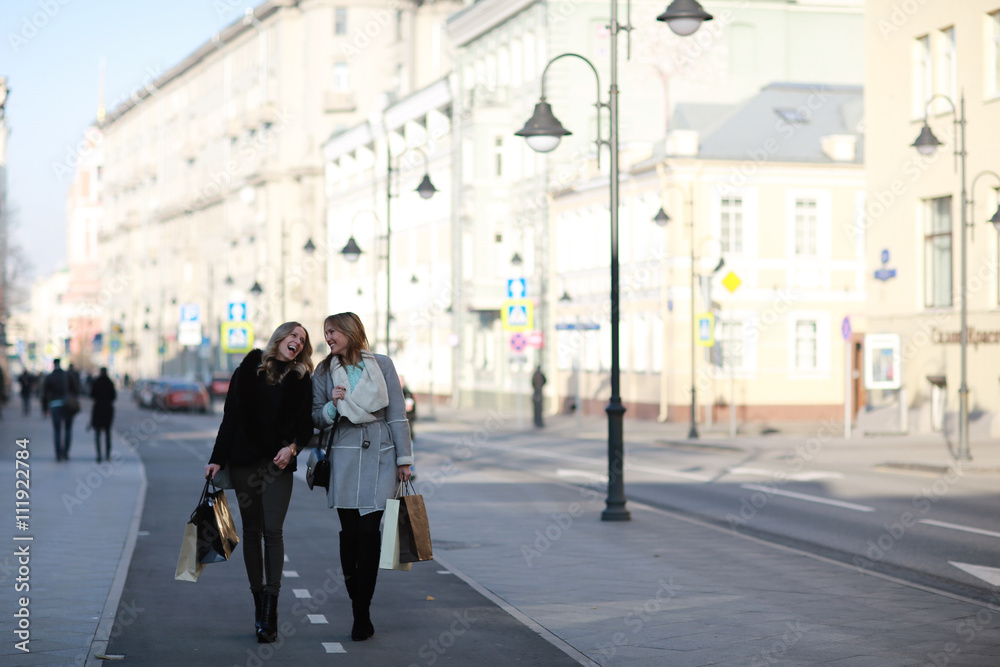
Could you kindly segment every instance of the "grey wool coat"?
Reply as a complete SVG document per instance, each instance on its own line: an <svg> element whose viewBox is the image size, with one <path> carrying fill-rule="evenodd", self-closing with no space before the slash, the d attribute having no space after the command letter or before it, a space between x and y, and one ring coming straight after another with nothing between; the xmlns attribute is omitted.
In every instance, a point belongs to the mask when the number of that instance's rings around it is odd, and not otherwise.
<svg viewBox="0 0 1000 667"><path fill-rule="evenodd" d="M387 385L389 405L375 413L376 421L355 425L342 418L338 421L330 454L331 475L327 498L329 508L358 508L362 514L385 509L387 499L394 497L397 483L397 466L411 465L414 459L404 400L398 375L390 358L376 353L375 357ZM325 406L330 402L333 385L329 367L322 362L312 377L313 386L312 419L318 429L329 429L333 423L327 417ZM326 447L328 432L324 436L321 446ZM362 447L365 441L369 442L369 447Z"/></svg>

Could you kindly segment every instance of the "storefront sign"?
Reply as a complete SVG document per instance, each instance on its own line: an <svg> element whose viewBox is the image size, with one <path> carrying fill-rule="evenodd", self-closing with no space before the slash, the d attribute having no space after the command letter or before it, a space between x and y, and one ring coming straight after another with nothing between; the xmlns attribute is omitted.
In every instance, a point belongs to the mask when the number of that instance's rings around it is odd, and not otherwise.
<svg viewBox="0 0 1000 667"><path fill-rule="evenodd" d="M968 327L967 332L968 337L967 340L968 344L975 346L982 344L1000 344L1000 331L979 331L972 327ZM931 339L934 344L961 344L961 331L942 331L935 328L931 330Z"/></svg>

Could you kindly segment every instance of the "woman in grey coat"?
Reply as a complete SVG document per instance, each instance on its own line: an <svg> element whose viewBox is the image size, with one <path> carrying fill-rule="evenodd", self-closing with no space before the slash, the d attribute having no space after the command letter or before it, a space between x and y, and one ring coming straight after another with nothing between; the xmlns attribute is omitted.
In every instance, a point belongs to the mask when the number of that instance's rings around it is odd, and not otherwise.
<svg viewBox="0 0 1000 667"><path fill-rule="evenodd" d="M381 539L379 527L387 500L394 496L397 483L411 478L412 448L401 385L390 357L371 353L363 324L356 314L347 312L329 316L324 323L324 335L331 352L313 375L313 422L319 429L334 428L331 452L331 478L328 491L328 506L337 509L340 522L340 556L346 587L351 598L354 621L351 634L353 641L365 640L374 634L369 611L378 571Z"/></svg>

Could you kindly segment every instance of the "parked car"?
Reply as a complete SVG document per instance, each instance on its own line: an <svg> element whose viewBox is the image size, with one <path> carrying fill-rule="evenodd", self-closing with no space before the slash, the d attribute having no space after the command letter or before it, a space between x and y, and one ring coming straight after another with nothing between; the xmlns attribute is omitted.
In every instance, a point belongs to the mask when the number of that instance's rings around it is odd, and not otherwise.
<svg viewBox="0 0 1000 667"><path fill-rule="evenodd" d="M225 397L228 392L231 377L231 373L223 371L213 372L208 388L211 397Z"/></svg>
<svg viewBox="0 0 1000 667"><path fill-rule="evenodd" d="M150 379L140 381L135 384L138 385L136 393L137 399L137 405L141 408L152 408L157 406L157 398L162 389L165 382L161 379L156 380Z"/></svg>
<svg viewBox="0 0 1000 667"><path fill-rule="evenodd" d="M207 391L203 385L192 381L184 380L164 380L156 393L153 403L162 410L196 410L203 413L208 411L210 404L210 399Z"/></svg>

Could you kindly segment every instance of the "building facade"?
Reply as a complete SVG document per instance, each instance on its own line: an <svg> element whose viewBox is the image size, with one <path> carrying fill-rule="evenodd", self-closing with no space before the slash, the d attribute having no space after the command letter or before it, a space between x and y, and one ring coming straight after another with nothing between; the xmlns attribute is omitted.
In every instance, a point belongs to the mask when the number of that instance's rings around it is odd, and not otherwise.
<svg viewBox="0 0 1000 667"><path fill-rule="evenodd" d="M919 7L880 0L866 3L866 29L869 180L864 222L868 248L870 313L866 333L881 336L879 350L889 359L893 378L884 377L872 397L872 422L877 428L928 432L942 429L955 434L962 374L962 298L967 300L966 376L973 438L1000 434L1000 378L995 371L1000 361L1000 290L997 267L999 253L997 232L989 221L997 209L997 190L1000 186L995 157L1000 141L996 128L1000 115L1000 2L977 0L955 4L923 3ZM942 144L925 156L913 146L925 124ZM873 366L881 355L869 353Z"/></svg>
<svg viewBox="0 0 1000 667"><path fill-rule="evenodd" d="M595 142L608 139L607 113L594 104L606 101L609 70L608 2L546 2L481 0L449 19L449 31L457 47L455 145L462 166L456 167L455 256L461 321L456 326L460 349L457 383L464 403L497 404L499 390L519 394L522 405L531 390L529 371L540 364L550 381L546 387L548 410L564 410L575 402L575 385L583 389L581 410L604 410L610 349L609 308L608 171L605 152ZM618 80L621 93L619 128L623 182L648 169L655 154L663 156L664 136L676 141L671 123L678 104L700 104L714 110L743 101L774 81L835 85L858 84L863 79L861 2L778 4L765 2L711 3L716 20L703 25L696 38L678 38L654 18L664 7L662 2L633 2L631 45L621 33ZM631 415L677 417L673 406L682 406L682 369L671 378L661 372L664 345L654 345L659 362L646 350L657 326L649 309L623 309L622 332L645 331L642 345L629 344L621 356L634 355L621 385ZM542 74L553 58L565 53L579 54L588 60L598 76L576 58L565 58L551 67L544 82L544 95L563 126L572 131L554 152L537 155L513 134L529 117L543 87ZM502 318L509 278L524 278L533 308L533 342L544 346L518 349ZM645 239L650 217L623 223L622 234ZM584 348L580 380L566 377L578 347ZM623 189L621 220L641 209ZM557 333L589 316L598 329ZM648 299L665 307L671 298L648 286ZM678 326L675 346L684 350L691 328ZM858 164L849 176L834 187L857 187ZM825 414L835 402L832 394L823 397ZM578 341L565 350L569 336ZM747 156L729 155L730 163Z"/></svg>
<svg viewBox="0 0 1000 667"><path fill-rule="evenodd" d="M101 329L109 344L103 362L133 377L164 375L206 376L211 369L231 369L241 355L227 353L243 340L222 338L221 327L228 320L244 316L263 343L280 322L297 319L311 331L317 356L323 353L322 320L328 314L324 179L321 144L332 135L351 127L385 104L451 69L448 43L441 38L441 17L455 3L398 1L271 0L249 11L165 74L150 81L101 119L104 159L104 216L99 237L103 286L116 285Z"/></svg>

